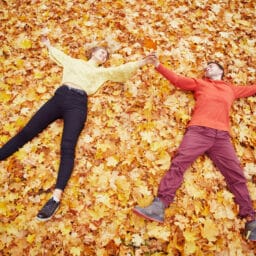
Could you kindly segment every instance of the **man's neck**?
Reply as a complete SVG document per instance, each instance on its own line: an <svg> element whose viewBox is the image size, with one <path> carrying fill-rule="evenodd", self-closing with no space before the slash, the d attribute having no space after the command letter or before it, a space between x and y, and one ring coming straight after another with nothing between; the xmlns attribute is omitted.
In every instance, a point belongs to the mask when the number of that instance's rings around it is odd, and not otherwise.
<svg viewBox="0 0 256 256"><path fill-rule="evenodd" d="M214 76L210 77L205 77L211 80L222 80L222 77L220 76Z"/></svg>

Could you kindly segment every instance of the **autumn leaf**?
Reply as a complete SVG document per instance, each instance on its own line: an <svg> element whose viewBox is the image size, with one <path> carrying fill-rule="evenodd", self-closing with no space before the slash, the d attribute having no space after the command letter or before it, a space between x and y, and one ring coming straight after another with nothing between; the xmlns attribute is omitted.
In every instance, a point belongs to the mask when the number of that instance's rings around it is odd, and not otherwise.
<svg viewBox="0 0 256 256"><path fill-rule="evenodd" d="M213 242L216 241L218 234L219 236L219 231L216 225L213 220L212 220L208 218L207 217L203 223L204 225L202 229L202 237L206 238L209 242Z"/></svg>
<svg viewBox="0 0 256 256"><path fill-rule="evenodd" d="M16 42L16 46L19 48L24 49L28 49L32 47L32 41L27 38L24 34L21 34L17 40Z"/></svg>
<svg viewBox="0 0 256 256"><path fill-rule="evenodd" d="M11 98L11 95L7 93L3 92L1 92L0 95L0 101L4 103L8 102Z"/></svg>
<svg viewBox="0 0 256 256"><path fill-rule="evenodd" d="M191 231L185 230L183 233L185 240L185 242L184 251L186 255L190 255L194 254L197 250L196 239L197 241L197 236L195 232Z"/></svg>
<svg viewBox="0 0 256 256"><path fill-rule="evenodd" d="M163 239L161 240L167 241L169 239L170 233L170 229L169 227L160 225L155 222L154 222L147 224L147 233L149 237L154 237L158 239Z"/></svg>
<svg viewBox="0 0 256 256"><path fill-rule="evenodd" d="M80 256L82 252L82 248L78 247L71 247L70 250L71 255L74 256Z"/></svg>
<svg viewBox="0 0 256 256"><path fill-rule="evenodd" d="M142 43L145 48L149 48L150 49L156 50L157 46L156 42L149 38L145 38Z"/></svg>
<svg viewBox="0 0 256 256"><path fill-rule="evenodd" d="M108 216L109 212L108 214L108 208L106 206L99 204L97 205L95 205L93 209L89 209L88 212L90 215L92 219L93 220L97 221L106 216Z"/></svg>
<svg viewBox="0 0 256 256"><path fill-rule="evenodd" d="M27 236L27 240L29 243L33 243L33 242L35 239L35 234L31 234Z"/></svg>

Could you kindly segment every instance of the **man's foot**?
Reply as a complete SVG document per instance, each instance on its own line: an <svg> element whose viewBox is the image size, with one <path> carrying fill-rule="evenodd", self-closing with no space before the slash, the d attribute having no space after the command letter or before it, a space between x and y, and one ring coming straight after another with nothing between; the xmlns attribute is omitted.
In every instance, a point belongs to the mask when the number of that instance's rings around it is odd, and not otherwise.
<svg viewBox="0 0 256 256"><path fill-rule="evenodd" d="M245 225L245 235L246 239L250 240L251 241L256 241L256 220L251 220L253 221L247 221Z"/></svg>
<svg viewBox="0 0 256 256"><path fill-rule="evenodd" d="M39 212L37 215L37 219L41 221L45 221L50 219L54 214L57 210L59 206L60 202L55 201L52 197L43 207Z"/></svg>
<svg viewBox="0 0 256 256"><path fill-rule="evenodd" d="M147 207L144 208L137 206L133 209L133 212L145 218L150 220L155 221L162 223L164 222L164 212L165 208L163 203L159 198L155 198L152 203L152 204Z"/></svg>

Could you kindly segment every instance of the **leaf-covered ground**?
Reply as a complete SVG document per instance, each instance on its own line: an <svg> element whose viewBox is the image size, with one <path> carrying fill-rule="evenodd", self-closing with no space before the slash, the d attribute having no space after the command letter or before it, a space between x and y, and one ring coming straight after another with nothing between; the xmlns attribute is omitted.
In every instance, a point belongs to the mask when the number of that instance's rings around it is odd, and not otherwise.
<svg viewBox="0 0 256 256"><path fill-rule="evenodd" d="M36 213L48 199L55 184L59 159L59 146L63 122L58 121L49 126L46 130L8 159L0 163L0 255L70 255L74 256L91 255L103 256L112 255L173 255L252 256L256 254L255 243L245 241L242 236L244 221L237 218L238 210L222 176L207 157L202 156L188 169L183 183L177 194L175 202L166 210L165 224L150 223L134 215L131 210L136 205L147 206L156 194L160 179L167 170L181 140L194 105L192 94L176 90L150 66L144 68L125 84L108 83L90 98L88 119L77 146L75 167L57 214L48 222L42 223L35 220ZM177 1L163 0L118 0L114 1L106 0L53 0L0 0L0 37L1 41L0 56L0 101L1 133L0 140L1 146L22 127L36 110L52 95L60 82L62 70L48 58L47 50L40 44L41 34L48 35L52 43L73 57L85 58L85 49L98 44L107 44L113 53L107 65L116 65L141 58L151 51L156 51L165 65L182 74L197 77L202 75L204 63L209 60L219 60L226 69L226 79L240 85L252 84L255 80L256 2L252 0L181 0ZM247 178L249 189L256 209L256 97L238 100L233 106L231 119L233 142Z"/></svg>

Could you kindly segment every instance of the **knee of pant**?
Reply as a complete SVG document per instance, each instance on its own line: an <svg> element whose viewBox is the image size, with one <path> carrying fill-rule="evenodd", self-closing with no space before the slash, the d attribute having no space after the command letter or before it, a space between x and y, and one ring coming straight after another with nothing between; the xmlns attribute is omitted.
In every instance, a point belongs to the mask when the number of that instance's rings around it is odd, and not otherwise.
<svg viewBox="0 0 256 256"><path fill-rule="evenodd" d="M70 141L66 141L62 142L61 146L61 150L62 154L67 155L73 156L75 151L75 147L74 143L73 143Z"/></svg>
<svg viewBox="0 0 256 256"><path fill-rule="evenodd" d="M186 171L186 168L179 164L175 163L173 163L170 167L169 171L173 173L173 174L175 173L176 175L183 176L185 171Z"/></svg>

